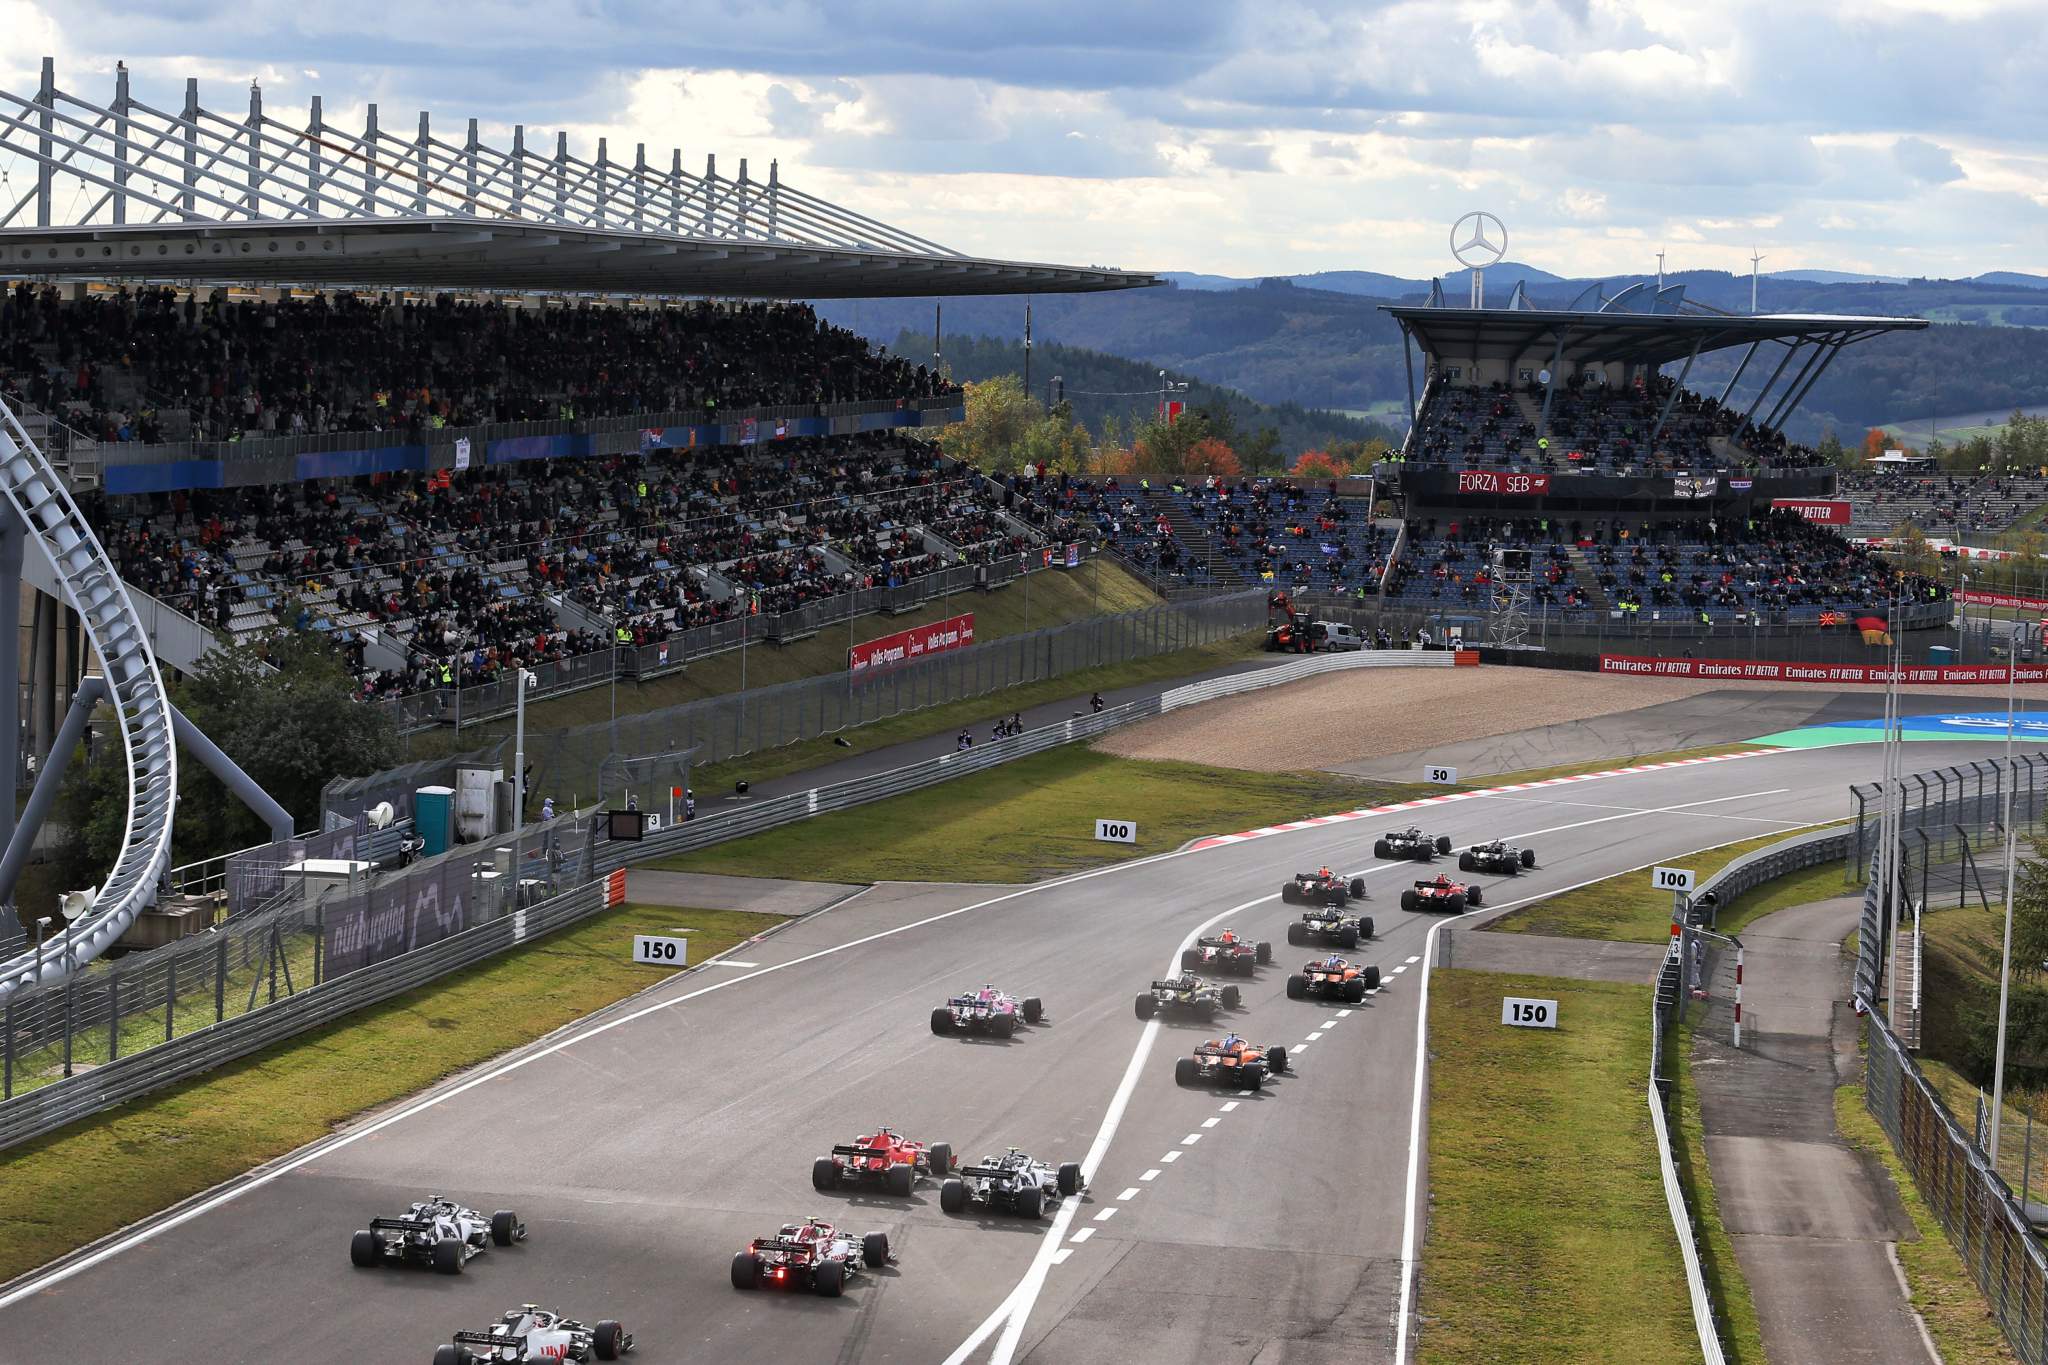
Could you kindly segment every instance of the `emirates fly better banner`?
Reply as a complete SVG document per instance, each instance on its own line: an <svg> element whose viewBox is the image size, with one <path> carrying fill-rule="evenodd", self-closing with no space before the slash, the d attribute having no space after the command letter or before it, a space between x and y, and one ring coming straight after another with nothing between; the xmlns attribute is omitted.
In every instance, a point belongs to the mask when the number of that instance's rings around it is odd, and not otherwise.
<svg viewBox="0 0 2048 1365"><path fill-rule="evenodd" d="M974 643L974 618L971 612L857 644L849 650L849 670L858 674L871 667L888 665L922 657L928 654L967 647Z"/></svg>
<svg viewBox="0 0 2048 1365"><path fill-rule="evenodd" d="M1851 503L1845 500L1773 499L1771 505L1774 510L1792 510L1809 522L1828 525L1847 525L1851 519Z"/></svg>
<svg viewBox="0 0 2048 1365"><path fill-rule="evenodd" d="M2048 612L2048 599L2002 592L1967 589L1955 594L1955 600L1963 604Z"/></svg>
<svg viewBox="0 0 2048 1365"><path fill-rule="evenodd" d="M1893 670L1878 666L1736 660L1651 658L1602 654L1600 661L1601 672L1652 676L1731 680L1801 681L1823 683L1881 684L1891 682ZM2005 666L1925 666L1908 666L1897 670L1901 683L2006 684ZM2048 668L2023 664L2018 667L2017 683L2048 682Z"/></svg>

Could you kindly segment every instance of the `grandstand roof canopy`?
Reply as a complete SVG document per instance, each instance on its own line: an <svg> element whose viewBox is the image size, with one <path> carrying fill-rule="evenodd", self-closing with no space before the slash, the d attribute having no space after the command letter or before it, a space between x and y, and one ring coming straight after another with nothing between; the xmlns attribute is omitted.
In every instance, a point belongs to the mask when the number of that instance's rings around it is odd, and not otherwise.
<svg viewBox="0 0 2048 1365"><path fill-rule="evenodd" d="M1924 329L1927 319L1822 315L1731 315L1711 311L1646 313L1614 311L1383 305L1382 310L1393 316L1427 353L1451 359L1511 361L1540 352L1546 365L1563 339L1562 359L1567 365L1630 362L1659 365L1730 346L1772 341L1788 344L1820 342L1836 347L1892 331Z"/></svg>
<svg viewBox="0 0 2048 1365"><path fill-rule="evenodd" d="M403 135L384 130L371 103L359 133L326 123L317 95L303 121L274 118L252 84L247 110L224 114L200 106L197 80L186 81L182 106L155 107L133 95L124 65L105 103L60 90L48 57L34 96L0 91L0 158L17 168L0 197L0 276L594 292L607 294L836 297L1102 291L1158 284L1149 273L972 258L786 184L772 161L766 179L721 174L709 155L701 175L684 171L679 149L661 166L639 144L630 159L612 159L602 138L591 160L570 155L566 134L556 134L551 152L528 147L523 125L502 148L481 141L476 118L454 139L434 137L426 112Z"/></svg>

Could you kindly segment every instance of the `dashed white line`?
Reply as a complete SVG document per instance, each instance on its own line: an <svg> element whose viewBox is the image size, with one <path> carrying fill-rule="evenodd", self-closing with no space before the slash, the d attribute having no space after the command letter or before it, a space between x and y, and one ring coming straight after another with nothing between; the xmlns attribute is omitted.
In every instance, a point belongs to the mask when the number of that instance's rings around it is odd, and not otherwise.
<svg viewBox="0 0 2048 1365"><path fill-rule="evenodd" d="M1421 960L1420 954L1406 958L1404 965L1413 965Z"/></svg>
<svg viewBox="0 0 2048 1365"><path fill-rule="evenodd" d="M722 967L752 969L761 965L756 962L727 959L712 959L703 965L714 965Z"/></svg>
<svg viewBox="0 0 2048 1365"><path fill-rule="evenodd" d="M1182 1146L1189 1147L1198 1143L1201 1138L1202 1134L1198 1132L1187 1135L1182 1141Z"/></svg>
<svg viewBox="0 0 2048 1365"><path fill-rule="evenodd" d="M1314 1041L1323 1036L1321 1030L1307 1035L1306 1041Z"/></svg>
<svg viewBox="0 0 2048 1365"><path fill-rule="evenodd" d="M1137 1196L1141 1192L1136 1186L1127 1188L1120 1194L1117 1197L1119 1201L1127 1201Z"/></svg>
<svg viewBox="0 0 2048 1365"><path fill-rule="evenodd" d="M1397 975L1406 971L1409 964L1403 964L1393 968L1393 974Z"/></svg>
<svg viewBox="0 0 2048 1365"><path fill-rule="evenodd" d="M1069 1247L1062 1247L1053 1254L1052 1261L1055 1265L1062 1264L1072 1255L1073 1249Z"/></svg>
<svg viewBox="0 0 2048 1365"><path fill-rule="evenodd" d="M1152 1168L1141 1174L1139 1178L1142 1182L1150 1182L1156 1179L1162 1172L1157 1168Z"/></svg>
<svg viewBox="0 0 2048 1365"><path fill-rule="evenodd" d="M1347 1008L1338 1011L1336 1017L1340 1019L1351 1016L1352 1011Z"/></svg>
<svg viewBox="0 0 2048 1365"><path fill-rule="evenodd" d="M1092 1227L1084 1227L1073 1234L1070 1240L1075 1243L1085 1242L1094 1236L1096 1230Z"/></svg>
<svg viewBox="0 0 2048 1365"><path fill-rule="evenodd" d="M1220 1112L1224 1113L1228 1113L1237 1109L1241 1102L1236 1100L1232 1100L1221 1105Z"/></svg>
<svg viewBox="0 0 2048 1365"><path fill-rule="evenodd" d="M1099 1211L1095 1216L1095 1222L1099 1223L1108 1221L1112 1217L1118 1212L1117 1206L1109 1206Z"/></svg>
<svg viewBox="0 0 2048 1365"><path fill-rule="evenodd" d="M1220 1122L1220 1118L1213 1116L1202 1121L1201 1128L1206 1129L1215 1128Z"/></svg>
<svg viewBox="0 0 2048 1365"><path fill-rule="evenodd" d="M1178 1150L1171 1150L1164 1154L1160 1159L1162 1163L1170 1164L1178 1160L1181 1156L1182 1152Z"/></svg>

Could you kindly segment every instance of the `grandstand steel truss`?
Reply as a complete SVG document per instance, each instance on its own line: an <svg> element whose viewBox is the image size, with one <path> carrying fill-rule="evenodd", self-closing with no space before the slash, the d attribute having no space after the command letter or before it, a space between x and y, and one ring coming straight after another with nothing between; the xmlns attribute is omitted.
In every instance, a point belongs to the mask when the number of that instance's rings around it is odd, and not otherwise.
<svg viewBox="0 0 2048 1365"><path fill-rule="evenodd" d="M51 58L32 97L0 90L0 273L289 282L355 282L771 295L941 294L1112 289L1157 283L1146 274L975 259L788 185L772 161L766 180L753 179L743 158L736 176L722 175L710 154L700 175L685 170L679 148L660 167L639 142L630 161L613 160L602 137L591 160L570 154L567 133L556 133L551 151L528 146L525 126L513 127L509 147L484 142L474 117L455 141L436 136L426 112L404 133L386 130L372 102L358 132L328 123L316 95L302 125L267 113L260 85L250 85L247 110L227 114L201 105L197 78L187 79L179 108L159 107L134 96L125 64L117 67L111 101L104 104L58 88Z"/></svg>

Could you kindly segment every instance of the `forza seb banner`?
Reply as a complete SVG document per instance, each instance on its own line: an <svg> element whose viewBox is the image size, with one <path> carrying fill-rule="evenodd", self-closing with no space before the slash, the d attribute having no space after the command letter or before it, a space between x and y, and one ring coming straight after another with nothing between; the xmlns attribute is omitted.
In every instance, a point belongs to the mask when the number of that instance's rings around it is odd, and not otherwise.
<svg viewBox="0 0 2048 1365"><path fill-rule="evenodd" d="M1647 676L1734 680L1756 680L1864 684L1889 684L1895 670L1877 666L1705 659L1676 659L1602 654L1600 672ZM1899 681L1908 683L1971 684L2006 684L2005 666L1909 666L1896 670ZM2048 681L2048 667L2021 664L2015 681L2022 683Z"/></svg>
<svg viewBox="0 0 2048 1365"><path fill-rule="evenodd" d="M1536 496L1550 491L1551 476L1546 474L1531 474L1513 471L1463 470L1457 472L1457 492Z"/></svg>
<svg viewBox="0 0 2048 1365"><path fill-rule="evenodd" d="M971 612L906 630L855 645L849 651L849 671L859 674L871 667L893 664L935 653L967 647L974 643L974 618Z"/></svg>
<svg viewBox="0 0 2048 1365"><path fill-rule="evenodd" d="M1851 503L1846 500L1772 499L1771 506L1773 510L1792 510L1811 523L1829 525L1847 525L1851 519Z"/></svg>

